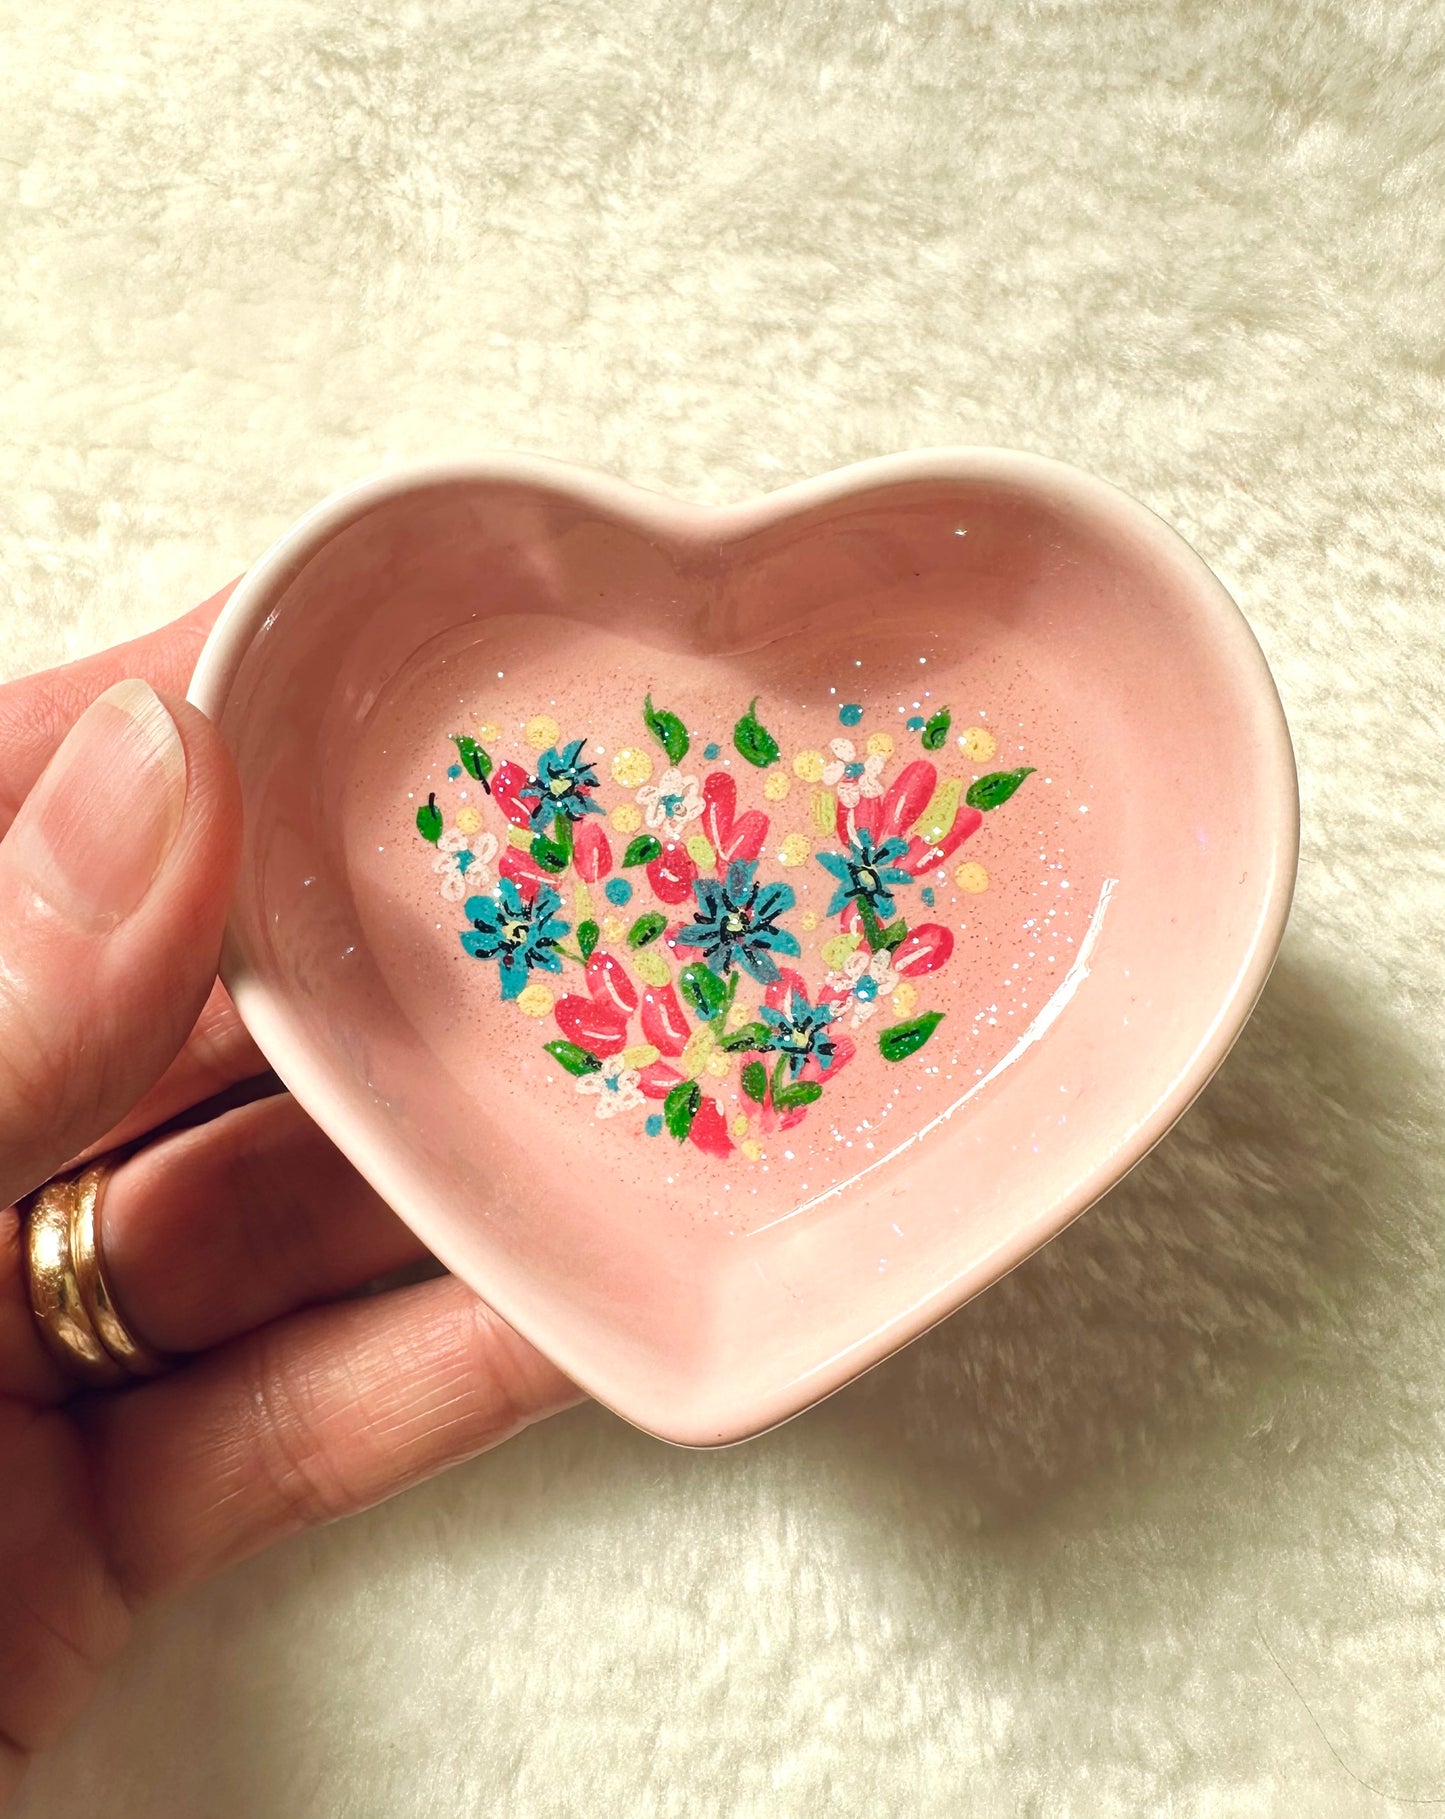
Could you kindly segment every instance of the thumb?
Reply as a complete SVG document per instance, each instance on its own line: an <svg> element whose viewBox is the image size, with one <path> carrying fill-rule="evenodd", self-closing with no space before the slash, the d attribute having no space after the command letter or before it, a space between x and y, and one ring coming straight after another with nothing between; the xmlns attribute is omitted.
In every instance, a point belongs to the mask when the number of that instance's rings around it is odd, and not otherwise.
<svg viewBox="0 0 1445 1819"><path fill-rule="evenodd" d="M229 755L210 722L185 702L164 700L141 680L116 683L94 701L71 729L0 842L0 1207L10 1204L111 1127L155 1081L180 1050L214 980L222 927L239 851L240 795Z"/></svg>

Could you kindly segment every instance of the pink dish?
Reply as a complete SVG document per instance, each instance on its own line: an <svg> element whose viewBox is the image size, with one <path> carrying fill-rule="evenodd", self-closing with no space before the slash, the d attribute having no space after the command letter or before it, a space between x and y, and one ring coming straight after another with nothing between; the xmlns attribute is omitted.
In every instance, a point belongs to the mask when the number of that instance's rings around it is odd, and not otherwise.
<svg viewBox="0 0 1445 1819"><path fill-rule="evenodd" d="M210 635L190 691L236 752L248 824L222 973L259 1045L308 1112L444 1262L594 1396L655 1435L714 1445L759 1432L831 1392L995 1281L1109 1189L1176 1121L1227 1053L1267 978L1287 917L1298 847L1297 798L1289 734L1263 656L1225 590L1172 530L1114 488L1054 461L992 450L942 450L874 460L727 510L694 507L573 467L512 455L397 473L349 489L308 514L247 574Z"/></svg>

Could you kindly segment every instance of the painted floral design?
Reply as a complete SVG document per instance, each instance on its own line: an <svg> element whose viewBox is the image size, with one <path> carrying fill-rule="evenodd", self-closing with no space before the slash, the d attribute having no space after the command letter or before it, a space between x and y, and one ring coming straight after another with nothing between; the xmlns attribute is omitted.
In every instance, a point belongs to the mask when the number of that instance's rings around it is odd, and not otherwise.
<svg viewBox="0 0 1445 1819"><path fill-rule="evenodd" d="M639 1086L640 1074L637 1068L627 1066L623 1057L619 1055L610 1058L599 1068L584 1074L575 1082L578 1094L596 1096L595 1116L600 1119L607 1119L619 1113L632 1111L644 1104L644 1096Z"/></svg>
<svg viewBox="0 0 1445 1819"><path fill-rule="evenodd" d="M475 895L465 903L465 913L473 926L461 934L462 948L474 957L498 963L502 998L507 1001L520 995L532 970L562 971L562 957L558 945L570 927L554 915L561 906L557 892L542 886L527 900L512 879L502 878L495 898Z"/></svg>
<svg viewBox="0 0 1445 1819"><path fill-rule="evenodd" d="M441 835L437 842L437 855L432 867L441 877L440 893L445 901L458 902L470 891L485 890L492 884L494 862L498 851L498 838L488 831L466 832L455 829Z"/></svg>
<svg viewBox="0 0 1445 1819"><path fill-rule="evenodd" d="M833 756L824 766L821 782L835 791L839 803L846 809L856 808L863 798L878 798L884 793L881 778L886 762L885 756L880 753L869 754L860 758L852 741L844 738L831 740L829 749Z"/></svg>
<svg viewBox="0 0 1445 1819"><path fill-rule="evenodd" d="M444 901L461 904L460 949L496 972L498 997L542 1032L541 1047L599 1121L618 1121L642 1138L669 1137L715 1157L759 1161L774 1136L799 1124L859 1053L855 1034L867 1027L878 1066L903 1066L932 1039L945 1013L925 1000L928 979L951 962L956 935L935 909L938 870L1027 779L1028 767L966 779L942 774L932 756L896 755L892 733L838 737L785 754L757 698L696 741L681 716L647 697L625 743L605 728L616 798L605 800L599 768L587 755L588 734L567 738L551 715L533 714L519 755L498 757L494 721L452 739L457 759L445 772L462 799L444 804L433 791L413 811ZM924 754L942 753L951 724L946 708L907 724ZM809 985L799 933L815 930L824 971ZM989 873L974 862L958 868L956 890L977 896ZM974 727L957 740L963 760L984 749ZM861 726L863 707L845 703L837 717L848 730Z"/></svg>
<svg viewBox="0 0 1445 1819"><path fill-rule="evenodd" d="M829 990L848 1000L851 1006L851 1027L858 1028L875 1014L881 1004L897 990L903 976L896 970L889 952L881 949L874 953L860 946L850 954L839 971L830 973L826 981Z"/></svg>
<svg viewBox="0 0 1445 1819"><path fill-rule="evenodd" d="M586 739L577 738L560 750L554 747L542 752L538 760L536 773L520 793L523 800L533 804L529 821L534 831L540 832L558 815L575 822L590 813L602 813L601 806L590 793L599 786L596 769L580 755Z"/></svg>
<svg viewBox="0 0 1445 1819"><path fill-rule="evenodd" d="M797 895L790 886L780 883L761 885L756 881L757 861L733 861L723 882L699 878L692 883L697 905L696 919L676 936L676 946L697 948L709 965L724 973L740 967L762 984L778 978L777 954L795 958L802 952L795 934L777 926L777 919L795 907Z"/></svg>
<svg viewBox="0 0 1445 1819"><path fill-rule="evenodd" d="M850 903L866 904L876 917L885 920L893 916L895 909L894 889L913 883L913 874L898 863L907 856L908 842L896 837L879 842L869 829L854 827L849 834L847 848L843 853L820 852L817 860L838 882L826 913L829 917L841 914Z"/></svg>
<svg viewBox="0 0 1445 1819"><path fill-rule="evenodd" d="M768 1048L786 1058L790 1075L795 1079L810 1060L815 1060L824 1073L833 1066L836 1052L834 1039L828 1031L836 1013L835 1003L821 1000L815 1005L809 1003L805 986L791 983L784 1006L763 1005L760 1014L769 1031Z"/></svg>
<svg viewBox="0 0 1445 1819"><path fill-rule="evenodd" d="M645 825L672 842L684 838L689 824L702 816L704 805L697 778L672 767L665 771L656 783L639 789L635 798L643 811Z"/></svg>

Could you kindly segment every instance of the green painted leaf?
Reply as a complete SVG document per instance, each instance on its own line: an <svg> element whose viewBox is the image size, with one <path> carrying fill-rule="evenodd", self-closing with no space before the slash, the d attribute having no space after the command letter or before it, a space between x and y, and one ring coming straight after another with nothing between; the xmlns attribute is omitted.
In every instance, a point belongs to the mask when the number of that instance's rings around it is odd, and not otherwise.
<svg viewBox="0 0 1445 1819"><path fill-rule="evenodd" d="M426 803L416 811L416 826L422 837L429 842L434 844L438 841L444 827L443 816L436 804L435 794L430 794Z"/></svg>
<svg viewBox="0 0 1445 1819"><path fill-rule="evenodd" d="M654 941L663 933L666 927L666 917L659 912L650 912L637 918L628 933L627 938L628 945L633 948L642 948Z"/></svg>
<svg viewBox="0 0 1445 1819"><path fill-rule="evenodd" d="M579 1077L600 1070L601 1063L598 1057L576 1044L559 1038L544 1045L545 1049L569 1074Z"/></svg>
<svg viewBox="0 0 1445 1819"><path fill-rule="evenodd" d="M668 711L655 709L649 695L645 698L644 717L648 729L659 742L673 766L679 764L686 755L690 742L686 727L677 715Z"/></svg>
<svg viewBox="0 0 1445 1819"><path fill-rule="evenodd" d="M881 1031L879 1038L880 1051L886 1060L899 1061L911 1056L925 1045L943 1018L943 1013L929 1012Z"/></svg>
<svg viewBox="0 0 1445 1819"><path fill-rule="evenodd" d="M530 849L532 857L541 868L552 873L563 872L570 863L573 855L573 829L571 820L564 815L557 815L554 821L554 831L552 836L540 835L533 839Z"/></svg>
<svg viewBox="0 0 1445 1819"><path fill-rule="evenodd" d="M761 1104L765 1101L767 1092L767 1071L761 1062L755 1060L747 1063L742 1070L741 1081L744 1093L755 1102Z"/></svg>
<svg viewBox="0 0 1445 1819"><path fill-rule="evenodd" d="M734 1052L765 1049L770 1039L770 1033L767 1025L759 1021L744 1024L734 1031L723 1037L720 1045L725 1051Z"/></svg>
<svg viewBox="0 0 1445 1819"><path fill-rule="evenodd" d="M629 844L624 853L622 863L624 868L648 864L662 855L661 842L651 835L638 835Z"/></svg>
<svg viewBox="0 0 1445 1819"><path fill-rule="evenodd" d="M485 783L490 776L493 768L493 762L489 754L470 735L453 735L453 741L457 747L460 762L464 770L475 779Z"/></svg>
<svg viewBox="0 0 1445 1819"><path fill-rule="evenodd" d="M729 1002L728 988L724 981L703 962L694 962L683 968L679 978L679 984L685 1001L699 1021L709 1021L725 1010Z"/></svg>
<svg viewBox="0 0 1445 1819"><path fill-rule="evenodd" d="M577 943L584 960L590 959L597 946L600 938L600 929L596 920L588 919L580 923L577 930Z"/></svg>
<svg viewBox="0 0 1445 1819"><path fill-rule="evenodd" d="M1008 801L1029 775L1033 774L1034 767L1022 767L1016 770L991 773L977 779L969 788L966 795L966 804L980 810L989 811Z"/></svg>
<svg viewBox="0 0 1445 1819"><path fill-rule="evenodd" d="M565 870L570 860L570 854L564 846L545 834L533 838L529 851L533 859L543 870L553 873L559 873Z"/></svg>
<svg viewBox="0 0 1445 1819"><path fill-rule="evenodd" d="M756 767L764 768L776 762L780 756L780 749L775 738L756 718L757 697L751 703L747 712L736 724L734 731L734 745L744 759Z"/></svg>
<svg viewBox="0 0 1445 1819"><path fill-rule="evenodd" d="M931 752L941 749L947 738L951 725L951 711L946 707L934 713L928 720L920 735L923 748Z"/></svg>
<svg viewBox="0 0 1445 1819"><path fill-rule="evenodd" d="M800 1081L782 1089L774 1095L774 1103L776 1108L784 1111L812 1103L821 1097L823 1089L820 1083L808 1081Z"/></svg>
<svg viewBox="0 0 1445 1819"><path fill-rule="evenodd" d="M695 1080L681 1081L670 1090L664 1102L663 1113L666 1126L673 1137L680 1141L684 1140L687 1136L701 1103L702 1092Z"/></svg>
<svg viewBox="0 0 1445 1819"><path fill-rule="evenodd" d="M881 947L884 951L892 952L905 940L909 932L906 920L900 917L892 923L879 929L879 937L875 947Z"/></svg>
<svg viewBox="0 0 1445 1819"><path fill-rule="evenodd" d="M854 899L870 950L874 952L883 951L891 952L906 938L908 931L906 920L901 917L885 927L879 922L875 911L864 897L859 896Z"/></svg>

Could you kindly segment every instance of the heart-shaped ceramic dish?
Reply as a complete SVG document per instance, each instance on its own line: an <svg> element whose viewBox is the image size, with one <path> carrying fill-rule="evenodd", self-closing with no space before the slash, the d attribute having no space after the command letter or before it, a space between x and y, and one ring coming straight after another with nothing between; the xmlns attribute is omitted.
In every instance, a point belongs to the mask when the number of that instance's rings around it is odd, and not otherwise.
<svg viewBox="0 0 1445 1819"><path fill-rule="evenodd" d="M945 450L872 461L734 508L698 508L553 462L509 456L397 473L345 491L304 517L243 579L203 651L190 697L221 725L241 771L247 833L222 972L258 1044L305 1108L442 1260L589 1391L640 1426L681 1443L718 1444L765 1429L836 1388L994 1281L1104 1193L1179 1117L1228 1050L1265 981L1287 917L1297 851L1297 794L1288 731L1262 654L1223 588L1174 532L1112 487L1055 462L994 450Z"/></svg>

